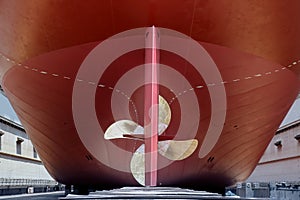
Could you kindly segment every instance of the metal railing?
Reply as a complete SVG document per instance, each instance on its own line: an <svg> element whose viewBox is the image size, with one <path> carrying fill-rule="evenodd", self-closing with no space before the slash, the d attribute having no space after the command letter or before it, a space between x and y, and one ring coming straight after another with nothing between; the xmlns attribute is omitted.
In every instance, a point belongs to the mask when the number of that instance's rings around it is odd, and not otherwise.
<svg viewBox="0 0 300 200"><path fill-rule="evenodd" d="M0 178L0 187L7 186L54 186L58 184L57 182L53 180L35 179L14 179L4 178Z"/></svg>

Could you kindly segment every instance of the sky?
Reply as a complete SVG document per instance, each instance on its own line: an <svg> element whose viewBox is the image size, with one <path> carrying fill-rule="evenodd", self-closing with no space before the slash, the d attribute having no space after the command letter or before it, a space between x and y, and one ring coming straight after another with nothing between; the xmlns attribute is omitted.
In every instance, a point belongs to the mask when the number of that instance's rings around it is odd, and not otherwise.
<svg viewBox="0 0 300 200"><path fill-rule="evenodd" d="M300 119L300 94L290 109L288 113L283 121L280 126L281 127L289 124Z"/></svg>
<svg viewBox="0 0 300 200"><path fill-rule="evenodd" d="M19 124L21 124L20 120L19 119L16 114L7 98L1 93L0 94L0 116L1 116L15 122Z"/></svg>

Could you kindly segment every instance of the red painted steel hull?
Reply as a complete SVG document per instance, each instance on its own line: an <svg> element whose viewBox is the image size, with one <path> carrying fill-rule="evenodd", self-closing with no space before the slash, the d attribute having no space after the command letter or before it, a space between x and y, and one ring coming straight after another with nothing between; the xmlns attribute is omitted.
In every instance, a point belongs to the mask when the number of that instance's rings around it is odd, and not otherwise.
<svg viewBox="0 0 300 200"><path fill-rule="evenodd" d="M83 143L73 118L72 98L77 73L83 61L90 52L105 39L120 32L134 28L154 26L175 30L187 35L198 41L215 62L223 80L229 82L223 83L226 93L226 117L220 137L213 149L201 159L198 154L208 128L212 104L208 88L222 83L204 84L203 77L196 74L193 67L189 67L187 62L165 51L160 52L161 63L169 66L184 76L194 89L201 83L204 87L194 91L201 113L198 122L199 127L195 136L200 144L193 154L184 160L174 162L164 168L158 170L158 184L194 187L224 187L246 179L252 172L299 91L299 67L292 63L299 59L300 43L298 36L300 29L300 23L294 18L286 16L295 9L295 15L300 15L296 10L300 5L299 1L292 1L284 15L276 13L283 6L280 2L268 1L246 1L229 4L225 1L210 2L194 1L109 1L91 1L86 4L80 1L69 3L57 1L0 1L2 12L0 16L1 23L6 23L0 30L1 54L2 86L10 100L48 171L58 181L66 184L85 185L94 185L112 187L138 184L131 172L122 172L110 166L120 165L129 166L132 155L114 155L106 145L98 147L102 155L108 155L111 164L105 164L91 153ZM99 78L96 86L90 80L82 80L87 87L97 87L95 96L95 110L100 125L104 131L115 121L110 110L110 100L115 91L117 82L124 73L145 61L143 52L137 50L122 56L112 63L103 77ZM129 117L143 126L143 119L133 117L135 113L143 117L143 90L139 89L130 97L136 107L129 105L119 109L119 118ZM165 135L172 138L176 136L181 118L189 118L189 113L181 113L179 102L175 100L170 106L172 112L172 119ZM134 153L143 142L139 141L119 139L112 141L106 141L102 137L104 143L111 142L121 148ZM171 91L172 85L167 87L160 86L160 92L169 103L177 94ZM8 33L17 18L23 23L16 26L15 32ZM161 74L160 80L168 79L167 74ZM103 84L107 88L99 88L97 84ZM91 119L87 118L86 122L88 127ZM277 28L284 24L287 28ZM183 135L181 139L190 139ZM181 65L188 65L183 70ZM159 161L166 159L160 156ZM27 17L23 15L28 11ZM265 18L267 12L269 19Z"/></svg>

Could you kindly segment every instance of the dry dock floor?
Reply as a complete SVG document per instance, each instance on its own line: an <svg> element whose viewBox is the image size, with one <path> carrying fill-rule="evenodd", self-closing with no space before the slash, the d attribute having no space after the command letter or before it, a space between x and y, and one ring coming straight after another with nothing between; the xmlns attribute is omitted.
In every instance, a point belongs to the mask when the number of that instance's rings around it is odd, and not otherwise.
<svg viewBox="0 0 300 200"><path fill-rule="evenodd" d="M173 187L123 187L125 188L104 191L100 191L92 192L88 195L74 195L70 194L66 197L58 198L61 200L75 200L98 199L187 199L210 200L208 199L215 200L233 200L239 199L244 200L248 200L247 198L231 197L224 197L219 194L215 193L211 193L203 191L197 191L188 189L184 189ZM250 198L252 200L255 198ZM263 199L266 200L266 198Z"/></svg>

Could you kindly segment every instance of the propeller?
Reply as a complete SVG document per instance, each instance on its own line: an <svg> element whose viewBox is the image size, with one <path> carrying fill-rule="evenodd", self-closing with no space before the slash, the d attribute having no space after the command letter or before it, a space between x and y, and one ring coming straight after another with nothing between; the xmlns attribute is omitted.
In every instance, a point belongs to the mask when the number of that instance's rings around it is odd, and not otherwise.
<svg viewBox="0 0 300 200"><path fill-rule="evenodd" d="M171 110L167 102L163 97L159 96L159 122L158 127L159 131L158 136L158 153L162 156L168 159L173 161L177 161L185 159L192 155L196 149L198 145L198 141L195 139L185 140L179 141L175 140L171 140L171 137L167 136L160 136L167 128L171 120ZM119 120L111 125L105 132L104 137L106 140L119 139L131 139L144 141L144 128L135 122L130 120ZM134 177L141 185L145 185L145 144L142 144L134 153L130 165L131 171Z"/></svg>

